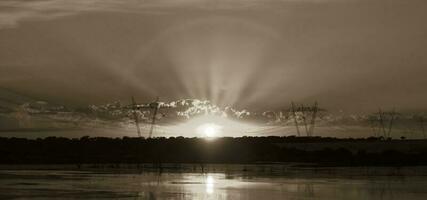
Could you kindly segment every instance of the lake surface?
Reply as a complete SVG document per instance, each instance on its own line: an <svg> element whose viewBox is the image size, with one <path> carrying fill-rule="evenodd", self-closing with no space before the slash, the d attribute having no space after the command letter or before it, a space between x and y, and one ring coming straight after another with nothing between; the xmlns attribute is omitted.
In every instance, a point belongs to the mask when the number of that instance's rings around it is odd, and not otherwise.
<svg viewBox="0 0 427 200"><path fill-rule="evenodd" d="M375 200L388 199L423 200L427 199L427 175L413 175L409 176L397 175L342 175L335 173L316 175L271 175L252 173L187 173L169 172L160 174L156 172L131 173L76 171L46 170L0 170L0 199L73 199L77 198L84 199L241 199L268 200L272 199L299 200L311 199L316 200L329 200L333 199L354 200L370 199Z"/></svg>

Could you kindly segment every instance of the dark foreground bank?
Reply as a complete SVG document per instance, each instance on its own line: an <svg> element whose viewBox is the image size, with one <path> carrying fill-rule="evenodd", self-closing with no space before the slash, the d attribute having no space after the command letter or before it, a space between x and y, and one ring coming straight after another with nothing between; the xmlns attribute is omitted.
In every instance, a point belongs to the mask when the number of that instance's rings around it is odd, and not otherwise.
<svg viewBox="0 0 427 200"><path fill-rule="evenodd" d="M122 138L84 137L77 139L54 137L49 137L42 139L5 138L0 138L0 164L97 164L126 163L130 164L149 163L158 165L164 163L246 163L250 164L259 163L302 163L326 166L362 166L366 165L393 166L427 165L427 140L383 140L379 138L357 139L345 139L310 137L256 137L218 138L209 140L201 138L185 138L181 137L171 138L132 138L126 137Z"/></svg>

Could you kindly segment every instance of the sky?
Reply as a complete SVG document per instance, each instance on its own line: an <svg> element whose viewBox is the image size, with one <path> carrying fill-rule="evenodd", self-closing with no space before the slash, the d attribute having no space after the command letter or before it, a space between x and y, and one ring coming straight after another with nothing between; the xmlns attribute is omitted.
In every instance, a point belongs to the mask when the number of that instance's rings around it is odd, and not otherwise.
<svg viewBox="0 0 427 200"><path fill-rule="evenodd" d="M52 136L74 138L89 137L201 137L209 141L216 137L265 136L313 136L345 138L391 137L395 139L427 139L427 0L0 0L0 137L43 138ZM319 105L319 112L290 112L291 102L308 106ZM160 98L159 105L155 111L149 103ZM131 99L135 99L141 110L133 109ZM401 113L374 113L383 110ZM214 187L208 175L206 184Z"/></svg>
<svg viewBox="0 0 427 200"><path fill-rule="evenodd" d="M0 5L0 87L43 100L69 106L96 104L118 100L129 101L132 95L140 102L149 102L158 97L166 101L189 98L209 100L220 106L232 106L240 109L261 110L288 107L291 101L312 103L317 100L321 106L330 110L373 111L379 107L402 110L425 110L427 106L426 78L427 70L427 22L427 2L423 0L218 0L72 0L1 0Z"/></svg>

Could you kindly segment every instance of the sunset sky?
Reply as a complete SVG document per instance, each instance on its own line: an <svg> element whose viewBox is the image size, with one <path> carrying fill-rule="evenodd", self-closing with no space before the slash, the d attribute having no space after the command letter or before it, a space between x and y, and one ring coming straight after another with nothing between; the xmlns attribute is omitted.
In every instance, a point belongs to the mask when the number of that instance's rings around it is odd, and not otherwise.
<svg viewBox="0 0 427 200"><path fill-rule="evenodd" d="M128 99L132 94L142 101L148 101L158 96L168 100L187 98L209 99L220 105L231 105L251 109L281 107L291 101L319 101L328 108L364 110L385 106L407 109L424 109L427 105L426 83L427 43L426 2L415 0L366 1L362 0L239 0L235 1L173 0L130 0L126 1L98 0L2 0L0 6L0 86L39 98L67 104L84 104L108 101L112 99Z"/></svg>
<svg viewBox="0 0 427 200"><path fill-rule="evenodd" d="M183 99L195 99L208 100L221 107L230 106L240 110L262 111L287 108L291 102L312 103L317 100L321 106L331 111L372 112L379 108L390 109L395 108L400 111L424 111L427 107L427 22L427 2L423 0L235 0L121 0L1 0L0 5L0 90L12 91L30 98L72 107L106 103L118 100L129 102L132 95L140 102L151 102L157 97L168 102Z"/></svg>

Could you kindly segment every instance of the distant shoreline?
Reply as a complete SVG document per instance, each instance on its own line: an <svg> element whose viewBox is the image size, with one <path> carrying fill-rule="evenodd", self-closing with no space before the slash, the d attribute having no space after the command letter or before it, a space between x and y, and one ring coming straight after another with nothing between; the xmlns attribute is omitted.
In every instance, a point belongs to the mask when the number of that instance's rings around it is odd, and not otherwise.
<svg viewBox="0 0 427 200"><path fill-rule="evenodd" d="M0 164L12 164L19 165L38 164L49 165L65 164L80 165L84 164L103 165L112 163L116 165L125 164L150 164L160 167L166 163L182 164L187 163L196 163L200 165L215 164L285 164L300 163L299 166L321 167L382 166L402 167L407 166L427 166L427 140L384 140L380 138L354 139L347 139L312 137L254 137L220 138L213 139L176 137L166 138L134 138L126 137L120 138L90 137L85 137L72 139L60 137L49 137L41 139L9 138L0 138Z"/></svg>
<svg viewBox="0 0 427 200"><path fill-rule="evenodd" d="M252 176L270 176L311 177L335 176L337 177L380 176L388 177L391 176L427 176L427 166L408 166L404 167L382 166L369 166L325 167L301 166L289 164L207 164L202 167L199 163L186 164L166 163L161 169L151 164L118 164L111 163L98 165L90 164L84 164L80 166L68 164L58 165L8 165L0 164L0 173L7 171L72 171L84 173L128 174L153 173L163 174L161 173L209 173L238 174Z"/></svg>

